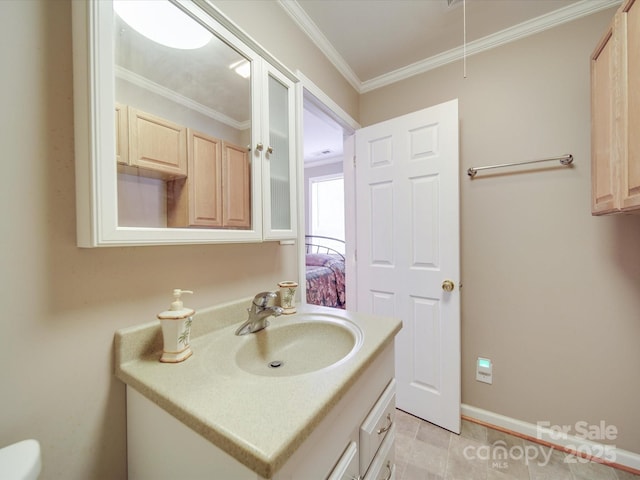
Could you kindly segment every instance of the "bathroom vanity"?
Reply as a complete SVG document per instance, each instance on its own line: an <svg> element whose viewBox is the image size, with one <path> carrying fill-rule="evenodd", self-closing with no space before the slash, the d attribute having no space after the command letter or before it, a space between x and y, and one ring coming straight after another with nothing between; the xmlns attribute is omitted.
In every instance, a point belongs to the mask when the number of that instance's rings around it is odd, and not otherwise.
<svg viewBox="0 0 640 480"><path fill-rule="evenodd" d="M148 478L317 479L387 479L395 477L394 453L395 421L394 338L402 326L400 320L305 305L298 313L270 319L271 325L261 332L236 337L234 332L245 319L251 298L201 311L194 317L191 335L192 357L178 365L158 362L163 346L158 322L118 331L115 340L117 377L127 384L128 469L130 479Z"/></svg>

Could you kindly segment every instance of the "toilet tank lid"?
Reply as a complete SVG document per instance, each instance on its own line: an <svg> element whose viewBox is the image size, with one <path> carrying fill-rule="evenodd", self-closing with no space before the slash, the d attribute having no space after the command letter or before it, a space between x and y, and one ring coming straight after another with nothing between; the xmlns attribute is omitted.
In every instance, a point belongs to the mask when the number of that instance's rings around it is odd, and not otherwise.
<svg viewBox="0 0 640 480"><path fill-rule="evenodd" d="M6 478L26 480L36 480L41 470L41 458L40 445L37 440L29 439L5 447L0 449L0 472L7 476Z"/></svg>

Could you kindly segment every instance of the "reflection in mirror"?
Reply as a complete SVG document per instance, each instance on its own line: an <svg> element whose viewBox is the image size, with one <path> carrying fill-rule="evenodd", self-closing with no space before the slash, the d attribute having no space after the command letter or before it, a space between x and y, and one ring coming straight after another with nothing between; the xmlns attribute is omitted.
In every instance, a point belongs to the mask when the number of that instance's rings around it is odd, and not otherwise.
<svg viewBox="0 0 640 480"><path fill-rule="evenodd" d="M177 22L180 18L187 22L189 30L200 31L205 43L197 48L177 48L164 45L144 35L153 35L141 27L134 28L134 20L123 20L125 14L114 1L114 30L116 153L118 169L118 225L122 227L188 227L236 229L251 229L251 172L248 146L251 142L251 65L245 57L167 1L162 1L170 10L171 25L160 27L160 31L174 33L179 38ZM157 10L156 1L129 2L124 4L140 3ZM160 21L154 17L154 25Z"/></svg>

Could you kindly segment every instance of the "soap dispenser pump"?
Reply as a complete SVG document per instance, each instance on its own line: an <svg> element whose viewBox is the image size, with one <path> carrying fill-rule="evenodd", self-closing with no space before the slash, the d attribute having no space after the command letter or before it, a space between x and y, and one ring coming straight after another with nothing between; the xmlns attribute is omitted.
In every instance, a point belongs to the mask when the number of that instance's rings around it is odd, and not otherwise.
<svg viewBox="0 0 640 480"><path fill-rule="evenodd" d="M173 301L170 306L169 310L161 312L157 316L161 323L164 344L163 345L163 352L160 361L166 363L178 363L184 361L192 355L192 351L190 345L190 333L192 321L192 317L195 313L194 309L184 307L181 297L182 294L187 293L191 294L194 292L189 290L173 289Z"/></svg>

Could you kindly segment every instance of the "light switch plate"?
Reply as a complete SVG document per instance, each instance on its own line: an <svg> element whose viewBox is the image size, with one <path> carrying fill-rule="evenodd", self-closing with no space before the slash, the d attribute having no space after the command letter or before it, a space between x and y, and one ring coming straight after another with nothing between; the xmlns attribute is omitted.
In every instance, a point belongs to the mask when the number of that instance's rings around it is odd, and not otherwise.
<svg viewBox="0 0 640 480"><path fill-rule="evenodd" d="M492 363L491 359L480 357L477 358L476 380L488 384L492 384Z"/></svg>

